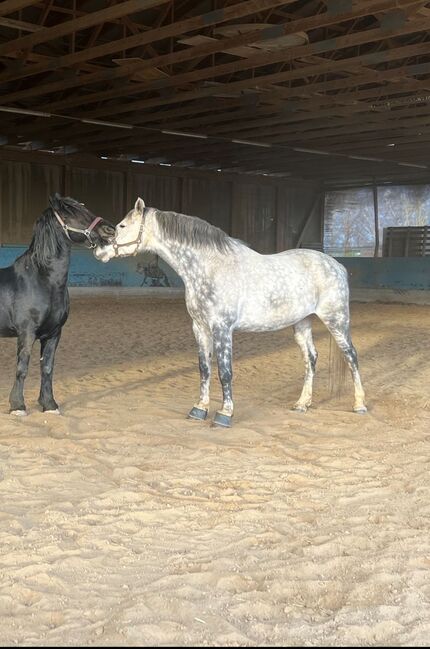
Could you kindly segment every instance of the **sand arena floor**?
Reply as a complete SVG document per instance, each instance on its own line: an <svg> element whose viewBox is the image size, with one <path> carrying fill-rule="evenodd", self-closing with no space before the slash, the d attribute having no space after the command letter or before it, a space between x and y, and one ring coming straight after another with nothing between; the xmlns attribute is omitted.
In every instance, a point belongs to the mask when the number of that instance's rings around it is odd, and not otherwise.
<svg viewBox="0 0 430 649"><path fill-rule="evenodd" d="M328 335L318 323L314 334L320 354L313 409L304 416L288 410L301 392L303 364L290 329L274 333L235 335L235 427L229 431L184 418L199 393L196 351L189 318L181 300L83 298L74 300L57 356L55 385L63 416L45 415L37 410L38 358L36 348L25 390L30 416L17 420L6 414L15 365L15 340L0 340L0 614L0 645L12 645L231 645L373 645L424 646L430 636L430 306L352 304L353 339L358 350L369 409L367 417L352 414L352 381L341 399L328 397ZM221 400L217 377L213 384L213 411Z"/></svg>

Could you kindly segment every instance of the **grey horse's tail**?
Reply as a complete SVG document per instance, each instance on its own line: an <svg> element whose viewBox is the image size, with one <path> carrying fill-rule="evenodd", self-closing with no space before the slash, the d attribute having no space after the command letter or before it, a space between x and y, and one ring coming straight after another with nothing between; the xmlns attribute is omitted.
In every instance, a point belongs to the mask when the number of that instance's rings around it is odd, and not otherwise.
<svg viewBox="0 0 430 649"><path fill-rule="evenodd" d="M342 394L345 383L347 374L347 364L343 354L332 335L330 335L329 356L329 388L330 396L334 396L338 397Z"/></svg>

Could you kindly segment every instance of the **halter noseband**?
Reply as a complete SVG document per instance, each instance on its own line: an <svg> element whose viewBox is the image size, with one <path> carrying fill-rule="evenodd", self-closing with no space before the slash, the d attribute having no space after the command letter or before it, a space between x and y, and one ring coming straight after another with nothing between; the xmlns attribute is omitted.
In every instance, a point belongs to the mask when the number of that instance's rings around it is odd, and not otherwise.
<svg viewBox="0 0 430 649"><path fill-rule="evenodd" d="M142 241L144 222L144 211L141 218L141 222L137 238L131 242L121 243L117 243L115 237L111 244L114 250L114 257L119 257L119 251L118 253L119 248L133 245L137 245L134 251L130 256L136 256L139 250L140 244L141 246Z"/></svg>
<svg viewBox="0 0 430 649"><path fill-rule="evenodd" d="M84 229L75 228L66 224L55 210L52 211L59 222L65 234L69 240L73 242L68 231L83 234L86 238L89 244L89 248L95 248L97 244L91 239L91 233L94 228L99 222L103 220L102 217L96 217L88 227Z"/></svg>

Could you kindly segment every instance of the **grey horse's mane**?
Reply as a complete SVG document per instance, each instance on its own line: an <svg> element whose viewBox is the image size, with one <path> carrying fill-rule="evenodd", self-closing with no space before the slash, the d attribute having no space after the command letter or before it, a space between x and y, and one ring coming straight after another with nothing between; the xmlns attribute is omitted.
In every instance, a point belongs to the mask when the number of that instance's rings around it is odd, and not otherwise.
<svg viewBox="0 0 430 649"><path fill-rule="evenodd" d="M225 253L231 250L234 240L230 237L221 229L197 217L169 211L165 211L154 209L157 223L163 236L194 248L206 248L216 250L220 252Z"/></svg>

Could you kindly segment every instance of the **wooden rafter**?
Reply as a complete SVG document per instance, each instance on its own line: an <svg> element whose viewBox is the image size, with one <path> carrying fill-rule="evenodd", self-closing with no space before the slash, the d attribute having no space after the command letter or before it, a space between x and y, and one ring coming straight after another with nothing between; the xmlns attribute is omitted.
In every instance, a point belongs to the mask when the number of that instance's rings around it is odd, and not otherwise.
<svg viewBox="0 0 430 649"><path fill-rule="evenodd" d="M228 169L244 173L274 173L326 179L369 178L369 173L392 178L430 175L430 161L427 154L430 133L430 0L352 0L348 2L312 0L217 0L211 12L203 2L200 15L191 0L93 0L90 12L84 10L87 3L22 2L7 0L0 4L0 80L2 105L16 112L2 112L0 139L3 147L85 152L89 156L135 157L185 166ZM300 33L303 44L294 44L286 39ZM114 127L114 122L127 122L134 130ZM187 46L180 42L188 33L193 38ZM240 29L233 34L219 26ZM38 112L53 114L50 118L38 116ZM206 141L189 135L207 136Z"/></svg>

